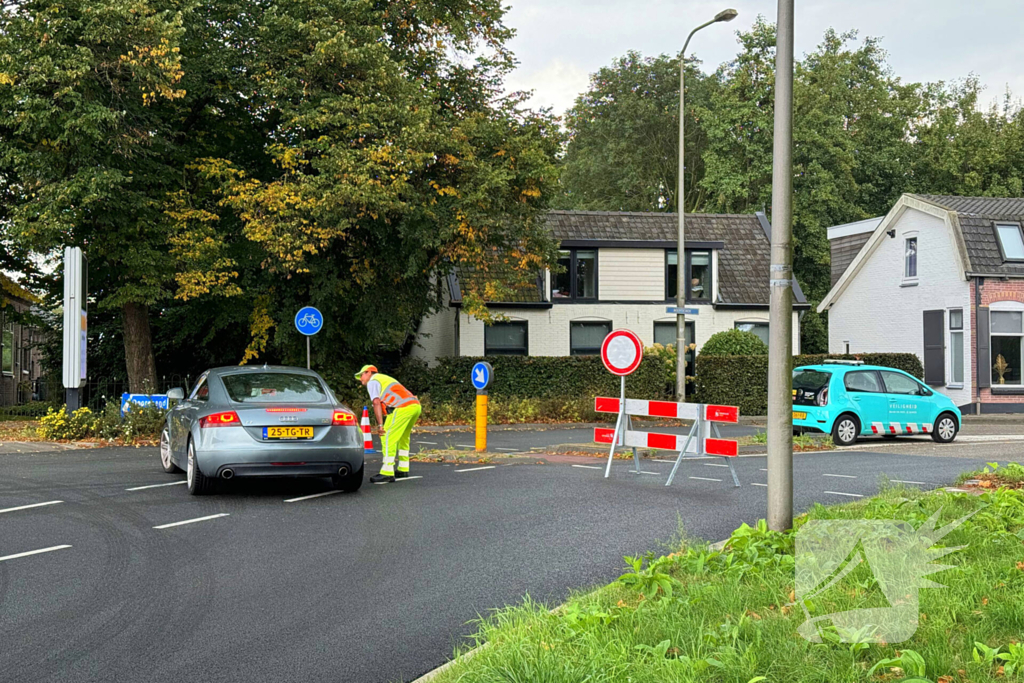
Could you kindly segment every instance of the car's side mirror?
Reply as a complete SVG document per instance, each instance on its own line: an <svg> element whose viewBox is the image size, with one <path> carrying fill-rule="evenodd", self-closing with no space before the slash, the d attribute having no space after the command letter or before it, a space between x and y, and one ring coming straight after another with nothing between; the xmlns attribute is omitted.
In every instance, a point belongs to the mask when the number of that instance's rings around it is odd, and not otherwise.
<svg viewBox="0 0 1024 683"><path fill-rule="evenodd" d="M168 390L166 394L169 400L184 400L184 393L183 389L179 388L173 388Z"/></svg>

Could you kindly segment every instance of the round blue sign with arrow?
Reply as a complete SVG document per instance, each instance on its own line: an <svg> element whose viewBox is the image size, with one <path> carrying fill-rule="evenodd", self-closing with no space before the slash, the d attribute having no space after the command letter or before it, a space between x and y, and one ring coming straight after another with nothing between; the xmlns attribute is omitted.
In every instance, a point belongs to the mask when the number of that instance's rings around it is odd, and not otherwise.
<svg viewBox="0 0 1024 683"><path fill-rule="evenodd" d="M320 311L314 307L310 306L305 306L296 313L295 320L295 328L302 334L308 336L314 335L323 327L323 317Z"/></svg>
<svg viewBox="0 0 1024 683"><path fill-rule="evenodd" d="M475 364L471 371L471 381L474 387L479 391L486 389L492 379L493 373L493 368L488 362L480 361Z"/></svg>

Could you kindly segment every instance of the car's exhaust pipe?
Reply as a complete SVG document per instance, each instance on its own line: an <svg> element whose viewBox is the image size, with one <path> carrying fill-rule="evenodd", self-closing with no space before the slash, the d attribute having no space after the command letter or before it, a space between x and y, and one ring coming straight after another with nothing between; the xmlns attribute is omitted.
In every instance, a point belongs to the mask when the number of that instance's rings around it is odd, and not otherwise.
<svg viewBox="0 0 1024 683"><path fill-rule="evenodd" d="M339 468L338 472L338 476L342 476L343 477L348 475L349 473L349 469L347 466L343 466Z"/></svg>
<svg viewBox="0 0 1024 683"><path fill-rule="evenodd" d="M221 476L223 479L228 480L233 478L234 474L233 470L229 468L222 470Z"/></svg>

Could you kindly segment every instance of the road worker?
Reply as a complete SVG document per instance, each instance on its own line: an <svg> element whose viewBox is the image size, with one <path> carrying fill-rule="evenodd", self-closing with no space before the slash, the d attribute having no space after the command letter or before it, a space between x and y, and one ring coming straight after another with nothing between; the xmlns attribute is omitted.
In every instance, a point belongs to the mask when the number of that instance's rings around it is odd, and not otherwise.
<svg viewBox="0 0 1024 683"><path fill-rule="evenodd" d="M381 484L394 482L398 478L409 477L410 457L410 442L412 430L421 413L421 405L417 398L395 379L378 372L374 365L364 365L355 376L366 387L373 405L374 412L382 441L383 461L380 473L370 478L370 483ZM397 454L397 472L394 468ZM385 410L389 413L385 420L384 415Z"/></svg>

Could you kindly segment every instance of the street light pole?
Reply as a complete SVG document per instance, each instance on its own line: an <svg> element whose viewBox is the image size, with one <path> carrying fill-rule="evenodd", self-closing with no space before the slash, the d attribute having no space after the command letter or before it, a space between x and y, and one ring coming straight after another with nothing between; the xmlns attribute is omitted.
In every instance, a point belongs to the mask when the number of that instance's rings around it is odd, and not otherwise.
<svg viewBox="0 0 1024 683"><path fill-rule="evenodd" d="M770 301L767 443L767 522L770 529L780 531L791 529L793 520L792 351L792 164L794 0L778 0L773 157Z"/></svg>
<svg viewBox="0 0 1024 683"><path fill-rule="evenodd" d="M680 57L679 151L678 158L677 205L678 213L677 244L677 346L677 375L676 390L677 400L686 401L685 357L686 353L685 328L685 295L686 291L685 254L684 246L685 242L684 191L685 187L684 140L685 113L684 106L685 84L685 55L690 40L696 32L714 23L731 21L739 14L735 9L726 9L718 14L711 20L693 29L685 41Z"/></svg>

